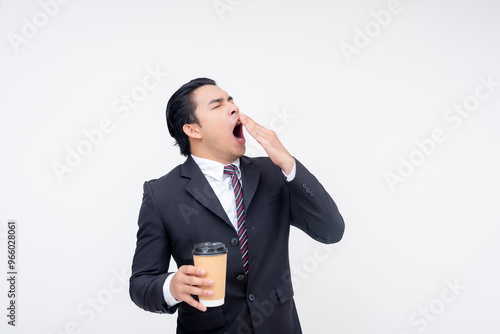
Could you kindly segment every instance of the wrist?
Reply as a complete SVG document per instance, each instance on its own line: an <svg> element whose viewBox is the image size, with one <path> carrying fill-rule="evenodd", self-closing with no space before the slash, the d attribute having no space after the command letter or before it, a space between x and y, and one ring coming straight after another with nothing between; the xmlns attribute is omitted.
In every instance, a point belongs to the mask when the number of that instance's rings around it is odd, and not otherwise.
<svg viewBox="0 0 500 334"><path fill-rule="evenodd" d="M293 157L292 156L288 154L288 156L285 160L284 158L284 162L280 164L280 167L282 170L286 175L290 175L293 169L295 161Z"/></svg>
<svg viewBox="0 0 500 334"><path fill-rule="evenodd" d="M172 292L172 282L173 276L176 274L172 274L167 277L167 278L164 283L163 290L164 299L168 306L172 307L181 302L181 301L174 297L174 295Z"/></svg>

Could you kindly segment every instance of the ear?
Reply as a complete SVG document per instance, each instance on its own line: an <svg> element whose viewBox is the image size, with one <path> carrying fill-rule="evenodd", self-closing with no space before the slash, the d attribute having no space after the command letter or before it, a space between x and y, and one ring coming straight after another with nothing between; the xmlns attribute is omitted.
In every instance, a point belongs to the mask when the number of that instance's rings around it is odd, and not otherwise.
<svg viewBox="0 0 500 334"><path fill-rule="evenodd" d="M201 139L201 136L200 127L198 124L194 123L190 124L184 124L183 127L183 132L190 138L197 139Z"/></svg>

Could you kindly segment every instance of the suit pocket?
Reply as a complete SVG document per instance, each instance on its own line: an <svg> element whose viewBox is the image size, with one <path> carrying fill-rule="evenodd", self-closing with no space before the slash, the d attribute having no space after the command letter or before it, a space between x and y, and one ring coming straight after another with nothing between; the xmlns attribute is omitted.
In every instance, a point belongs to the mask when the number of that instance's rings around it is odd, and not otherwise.
<svg viewBox="0 0 500 334"><path fill-rule="evenodd" d="M182 326L183 329L188 332L192 332L205 331L218 328L226 325L227 322L223 311L221 307L215 308L208 308L206 312L192 313L183 312L179 308L178 320Z"/></svg>
<svg viewBox="0 0 500 334"><path fill-rule="evenodd" d="M279 284L274 288L272 293L273 297L273 301L276 303L284 303L292 299L294 293L293 289L292 282L290 279Z"/></svg>

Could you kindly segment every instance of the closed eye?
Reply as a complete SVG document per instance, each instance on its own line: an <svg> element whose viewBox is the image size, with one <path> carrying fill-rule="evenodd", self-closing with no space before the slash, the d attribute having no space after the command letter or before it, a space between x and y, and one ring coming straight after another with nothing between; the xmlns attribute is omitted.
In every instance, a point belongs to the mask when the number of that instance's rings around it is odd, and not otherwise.
<svg viewBox="0 0 500 334"><path fill-rule="evenodd" d="M217 108L223 105L224 99L222 98L212 99L208 104L209 106L213 104L217 104L215 106L211 108L212 110ZM232 97L230 96L228 96L227 101L230 103L234 104L234 101Z"/></svg>

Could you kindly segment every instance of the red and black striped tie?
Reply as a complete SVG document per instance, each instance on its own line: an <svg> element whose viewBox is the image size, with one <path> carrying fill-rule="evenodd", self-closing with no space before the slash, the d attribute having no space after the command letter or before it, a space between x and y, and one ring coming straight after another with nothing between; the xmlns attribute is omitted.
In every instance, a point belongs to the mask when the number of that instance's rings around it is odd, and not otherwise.
<svg viewBox="0 0 500 334"><path fill-rule="evenodd" d="M234 191L236 207L236 211L239 242L242 256L243 267L244 269L245 275L248 275L249 262L248 261L248 246L247 231L245 221L245 215L243 201L243 193L242 188L235 171L236 166L232 165L224 165L224 173L231 175L231 183Z"/></svg>

